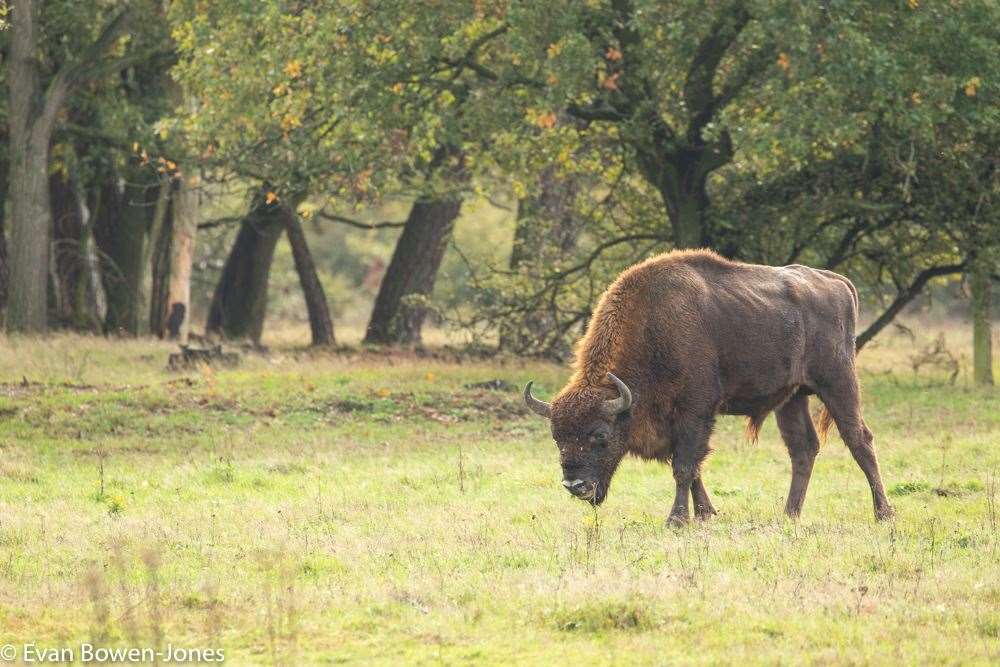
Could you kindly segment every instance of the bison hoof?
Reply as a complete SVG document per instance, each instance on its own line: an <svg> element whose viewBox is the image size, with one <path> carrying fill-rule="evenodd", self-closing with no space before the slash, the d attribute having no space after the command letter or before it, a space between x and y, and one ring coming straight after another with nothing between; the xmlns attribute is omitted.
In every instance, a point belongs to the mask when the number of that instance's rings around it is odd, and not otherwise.
<svg viewBox="0 0 1000 667"><path fill-rule="evenodd" d="M695 518L700 521L705 521L710 519L718 513L714 508L710 507L705 509L700 508L695 511Z"/></svg>
<svg viewBox="0 0 1000 667"><path fill-rule="evenodd" d="M877 521L886 521L895 518L895 511L893 507L889 505L880 508L876 508L875 512L875 516Z"/></svg>
<svg viewBox="0 0 1000 667"><path fill-rule="evenodd" d="M673 528L681 528L689 524L689 518L684 515L671 514L667 520L667 525Z"/></svg>

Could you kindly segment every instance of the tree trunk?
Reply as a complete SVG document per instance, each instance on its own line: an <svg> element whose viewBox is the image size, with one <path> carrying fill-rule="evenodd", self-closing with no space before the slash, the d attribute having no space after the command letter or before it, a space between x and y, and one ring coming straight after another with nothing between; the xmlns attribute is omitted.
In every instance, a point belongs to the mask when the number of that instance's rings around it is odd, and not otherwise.
<svg viewBox="0 0 1000 667"><path fill-rule="evenodd" d="M53 223L51 313L64 325L72 328L100 332L107 309L98 258L94 246L92 222L89 207L76 181L59 173L50 177L49 189Z"/></svg>
<svg viewBox="0 0 1000 667"><path fill-rule="evenodd" d="M190 330L191 310L190 298L191 288L191 277L200 204L198 188L200 182L192 175L180 179L174 192L172 204L172 237L170 245L170 264L167 291L167 301L166 332L168 338L187 344Z"/></svg>
<svg viewBox="0 0 1000 667"><path fill-rule="evenodd" d="M120 179L110 175L98 191L98 198L92 207L95 212L95 236L104 260L104 285L107 296L108 307L104 325L106 333L140 335L145 331L147 302L144 292L146 266L143 261L150 219L158 189L155 182L141 182L139 172L129 171L126 175L124 185L119 184Z"/></svg>
<svg viewBox="0 0 1000 667"><path fill-rule="evenodd" d="M32 142L19 148L12 147L12 173L10 190L11 210L10 276L8 299L7 325L9 330L30 333L44 333L47 329L47 292L51 219L47 178L48 149Z"/></svg>
<svg viewBox="0 0 1000 667"><path fill-rule="evenodd" d="M672 233L674 248L694 248L710 246L705 219L709 205L709 201L706 190L707 173L701 173L696 164L690 161L682 161L678 164L663 159L653 167L644 170L659 193L666 209Z"/></svg>
<svg viewBox="0 0 1000 667"><path fill-rule="evenodd" d="M94 231L94 220L86 201L86 197L78 185L74 189L82 223L80 243L80 254L83 273L82 279L77 286L76 302L79 306L76 320L91 331L100 331L107 314L107 299L102 280L102 275Z"/></svg>
<svg viewBox="0 0 1000 667"><path fill-rule="evenodd" d="M83 207L79 206L76 195L67 178L63 173L52 174L49 181L50 203L53 223L52 264L54 265L50 305L55 317L65 325L70 326L83 325L76 318L86 304L77 304L78 291L77 286L84 282L86 268L82 260L82 243L84 227L82 216Z"/></svg>
<svg viewBox="0 0 1000 667"><path fill-rule="evenodd" d="M509 265L511 271L534 269L542 275L551 264L572 251L575 247L581 228L573 208L579 184L571 178L558 178L554 168L547 168L540 177L541 190L537 197L523 199L518 204L518 215ZM559 344L558 338L552 339L551 334L555 333L555 317L545 303L527 304L528 311L515 315L500 325L499 349L513 352L546 352L560 357L569 351L553 348Z"/></svg>
<svg viewBox="0 0 1000 667"><path fill-rule="evenodd" d="M6 220L6 203L9 180L8 162L4 159L0 159L0 326L2 326L6 312L9 272L5 226Z"/></svg>
<svg viewBox="0 0 1000 667"><path fill-rule="evenodd" d="M167 204L162 223L157 231L154 224L150 237L150 246L151 250L149 263L150 279L149 300L150 298L149 323L150 332L161 338L169 337L170 333L166 328L169 314L169 286L174 228L173 218L175 206L173 188ZM173 183L172 188L176 187Z"/></svg>
<svg viewBox="0 0 1000 667"><path fill-rule="evenodd" d="M287 207L283 207L282 215L293 258L305 299L310 325L313 346L331 346L336 344L333 324L329 311L326 295L318 276L300 221L294 211Z"/></svg>
<svg viewBox="0 0 1000 667"><path fill-rule="evenodd" d="M7 53L9 147L8 156L12 176L8 195L11 201L12 225L10 251L10 276L7 326L10 331L43 332L47 329L47 274L49 266L51 215L48 187L49 147L56 119L72 89L82 83L96 70L85 67L98 61L128 28L129 8L117 13L103 26L97 39L60 67L43 92L40 85L40 47L37 36L38 3L33 0L18 0L12 7L11 33ZM128 60L121 58L107 64L105 71L123 67Z"/></svg>
<svg viewBox="0 0 1000 667"><path fill-rule="evenodd" d="M461 205L461 199L417 201L413 204L381 284L363 343L369 344L419 344L421 340L421 329L428 310L424 301L432 293L438 272Z"/></svg>
<svg viewBox="0 0 1000 667"><path fill-rule="evenodd" d="M655 142L655 147L637 155L641 173L657 189L665 206L675 248L690 248L707 247L715 249L730 258L738 254L738 249L716 234L709 222L708 214L710 202L707 192L707 182L709 174L732 161L732 145L727 133L718 140L710 143L698 142L668 149Z"/></svg>
<svg viewBox="0 0 1000 667"><path fill-rule="evenodd" d="M266 309L268 280L275 248L284 228L281 213L282 205L277 203L266 204L262 192L255 200L250 211L241 223L239 231L228 256L214 294L206 326L207 333L218 334L231 339L246 338L259 345L262 334Z"/></svg>
<svg viewBox="0 0 1000 667"><path fill-rule="evenodd" d="M12 7L12 24L8 55L9 98L8 102L10 183L8 196L11 202L10 275L8 298L7 327L12 331L39 333L47 330L47 289L51 219L49 206L48 175L49 142L53 119L42 112L38 67L36 30L37 8L33 0L20 0Z"/></svg>
<svg viewBox="0 0 1000 667"><path fill-rule="evenodd" d="M991 266L985 257L975 257L970 259L969 273L968 278L971 291L973 328L973 371L975 385L994 385L992 351L991 308Z"/></svg>

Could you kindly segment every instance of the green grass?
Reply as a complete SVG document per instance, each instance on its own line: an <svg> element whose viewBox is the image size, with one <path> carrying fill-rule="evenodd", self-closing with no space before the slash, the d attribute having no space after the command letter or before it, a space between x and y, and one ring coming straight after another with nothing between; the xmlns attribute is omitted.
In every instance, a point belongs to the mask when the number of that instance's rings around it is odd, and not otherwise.
<svg viewBox="0 0 1000 667"><path fill-rule="evenodd" d="M465 388L470 383L499 378L518 385L533 377L545 394L560 387L566 368L518 361L471 361L364 354L311 355L291 350L247 359L239 369L170 374L163 370L169 345L57 336L44 342L0 338L0 630L0 642L57 647L93 641L109 645L222 647L230 664L550 663L593 660L600 664L996 663L1000 658L1000 393L965 386L937 386L933 373L914 376L897 346L872 349L863 378L866 418L876 434L884 475L899 516L892 524L876 525L865 480L835 433L819 455L802 521L791 523L781 513L791 472L772 419L755 446L743 441L741 420L720 418L704 477L721 515L678 531L664 525L673 487L668 468L627 459L604 506L595 511L565 494L546 424L521 409L518 393Z"/></svg>

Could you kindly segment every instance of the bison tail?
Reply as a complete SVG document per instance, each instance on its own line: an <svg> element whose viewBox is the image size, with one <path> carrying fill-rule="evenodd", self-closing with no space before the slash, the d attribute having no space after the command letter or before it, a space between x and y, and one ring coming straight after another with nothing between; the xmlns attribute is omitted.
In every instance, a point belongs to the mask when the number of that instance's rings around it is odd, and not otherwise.
<svg viewBox="0 0 1000 667"><path fill-rule="evenodd" d="M827 407L823 405L815 417L815 425L821 442L825 443L827 439L829 430L833 423L833 418Z"/></svg>
<svg viewBox="0 0 1000 667"><path fill-rule="evenodd" d="M764 420L766 419L767 413L761 415L748 416L745 432L745 436L752 444L757 444L759 436L759 432Z"/></svg>

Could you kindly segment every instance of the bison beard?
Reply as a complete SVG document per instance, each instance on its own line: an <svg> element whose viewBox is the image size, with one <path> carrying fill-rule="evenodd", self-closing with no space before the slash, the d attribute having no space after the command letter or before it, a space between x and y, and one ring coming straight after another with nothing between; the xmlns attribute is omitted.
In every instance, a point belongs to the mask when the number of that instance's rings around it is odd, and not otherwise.
<svg viewBox="0 0 1000 667"><path fill-rule="evenodd" d="M785 510L794 519L801 511L820 440L809 414L808 396L816 393L823 402L822 431L834 423L871 487L876 519L893 516L881 478L872 435L861 415L854 343L858 304L856 290L844 276L799 265L772 267L731 262L707 250L677 251L654 257L623 272L605 292L578 347L574 376L550 404L532 397L530 381L525 388L524 401L534 412L551 420L552 434L559 448L565 486L570 493L595 505L603 501L620 460L627 454L671 463L676 489L669 521L678 525L689 521L689 496L700 519L715 513L701 478L702 464L709 451L709 437L717 414L747 415L749 436L754 438L765 417L773 410L792 463L792 479Z"/></svg>

